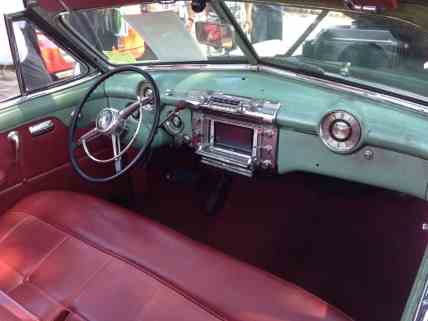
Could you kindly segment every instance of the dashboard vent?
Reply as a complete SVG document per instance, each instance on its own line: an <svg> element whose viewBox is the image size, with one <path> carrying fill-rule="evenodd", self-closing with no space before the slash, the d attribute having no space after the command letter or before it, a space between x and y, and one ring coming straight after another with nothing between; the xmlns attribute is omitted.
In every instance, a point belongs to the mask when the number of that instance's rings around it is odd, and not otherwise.
<svg viewBox="0 0 428 321"><path fill-rule="evenodd" d="M241 102L240 99L235 98L226 96L211 96L209 99L209 103L214 104L224 105L229 106L239 106Z"/></svg>

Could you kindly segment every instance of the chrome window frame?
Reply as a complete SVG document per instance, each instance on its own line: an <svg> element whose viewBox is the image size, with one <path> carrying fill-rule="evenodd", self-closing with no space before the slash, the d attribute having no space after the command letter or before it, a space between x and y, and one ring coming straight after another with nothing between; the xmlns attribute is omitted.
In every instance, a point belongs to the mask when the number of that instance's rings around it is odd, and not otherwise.
<svg viewBox="0 0 428 321"><path fill-rule="evenodd" d="M11 47L12 54L16 68L16 72L20 89L20 95L0 102L0 110L23 102L36 97L45 95L65 88L72 87L81 80L86 81L88 77L94 74L93 70L86 62L81 59L74 53L67 49L63 44L59 43L55 40L51 40L50 34L43 28L29 17L27 11L16 12L5 16L9 40ZM20 20L26 20L31 23L46 36L58 46L72 56L74 60L82 66L84 70L79 73L79 75L66 78L62 80L54 81L49 85L31 90L26 90L18 53L15 36L13 30L13 23Z"/></svg>

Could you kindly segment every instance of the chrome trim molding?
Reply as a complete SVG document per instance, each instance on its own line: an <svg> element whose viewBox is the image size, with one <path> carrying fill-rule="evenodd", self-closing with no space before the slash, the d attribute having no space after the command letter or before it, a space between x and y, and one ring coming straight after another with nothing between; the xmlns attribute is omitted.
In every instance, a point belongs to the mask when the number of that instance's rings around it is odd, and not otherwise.
<svg viewBox="0 0 428 321"><path fill-rule="evenodd" d="M148 71L175 71L179 70L210 71L210 70L215 71L258 71L258 65L240 64L166 64L164 65L138 66L142 69Z"/></svg>
<svg viewBox="0 0 428 321"><path fill-rule="evenodd" d="M9 108L26 102L30 100L34 99L48 95L67 89L80 85L86 82L90 81L99 76L99 72L95 74L92 74L79 79L74 80L64 84L60 85L34 93L27 95L23 95L10 100L5 101L0 103L0 111L2 111Z"/></svg>
<svg viewBox="0 0 428 321"><path fill-rule="evenodd" d="M33 137L36 136L38 136L53 130L54 128L54 122L51 120L48 120L41 122L31 126L28 129L30 133Z"/></svg>
<svg viewBox="0 0 428 321"><path fill-rule="evenodd" d="M428 116L428 106L423 105L411 102L406 100L375 92L344 84L328 80L306 75L296 73L263 65L259 65L257 70L275 75L293 78L296 79L301 80L330 89L341 90L355 94L366 98L384 103L391 103L402 109L420 114L424 116Z"/></svg>
<svg viewBox="0 0 428 321"><path fill-rule="evenodd" d="M426 117L428 116L428 106L416 103L403 99L363 89L357 87L319 78L272 67L263 65L235 64L166 64L164 65L138 66L143 70L156 72L157 71L176 71L180 70L199 71L237 71L264 72L270 74L305 81L326 88L337 90L341 90L367 98L376 101L393 104L404 110L420 114ZM29 100L47 95L66 89L74 87L91 80L99 76L99 72L52 88L28 95L15 98L0 103L0 111L25 102Z"/></svg>
<svg viewBox="0 0 428 321"><path fill-rule="evenodd" d="M167 64L163 65L139 66L143 69L149 71L175 71L179 70L210 71L241 71L264 72L269 74L291 78L303 81L326 88L337 90L341 90L367 98L376 101L393 104L404 110L417 113L426 117L428 116L428 106L416 103L403 99L363 89L353 86L344 84L329 80L323 79L269 66L263 65L235 64L180 64Z"/></svg>
<svg viewBox="0 0 428 321"><path fill-rule="evenodd" d="M18 131L11 131L7 136L8 141L12 143L13 147L14 147L15 153L14 163L19 164L19 159L21 147L20 139L20 135Z"/></svg>

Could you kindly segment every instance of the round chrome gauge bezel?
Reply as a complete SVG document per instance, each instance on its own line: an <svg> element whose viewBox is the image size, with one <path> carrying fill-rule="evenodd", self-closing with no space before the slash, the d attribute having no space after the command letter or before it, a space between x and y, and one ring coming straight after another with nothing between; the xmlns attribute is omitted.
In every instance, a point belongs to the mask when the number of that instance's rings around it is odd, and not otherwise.
<svg viewBox="0 0 428 321"><path fill-rule="evenodd" d="M153 94L153 89L150 84L147 80L143 80L138 84L137 91L137 96L142 97L140 98L152 96L151 95ZM148 93L152 92L151 93L151 94Z"/></svg>
<svg viewBox="0 0 428 321"><path fill-rule="evenodd" d="M320 123L319 128L319 134L322 141L328 148L334 152L342 154L347 154L352 152L359 148L361 144L362 138L362 127L360 121L352 114L346 111L342 110L336 110L328 113L323 117ZM343 140L335 138L332 132L332 126L338 122L344 123L349 126L350 132L349 137Z"/></svg>

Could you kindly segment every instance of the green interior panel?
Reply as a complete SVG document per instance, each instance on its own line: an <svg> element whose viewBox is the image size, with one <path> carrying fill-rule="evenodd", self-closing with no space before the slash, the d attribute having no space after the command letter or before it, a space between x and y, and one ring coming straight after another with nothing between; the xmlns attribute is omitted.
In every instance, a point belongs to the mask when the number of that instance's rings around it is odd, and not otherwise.
<svg viewBox="0 0 428 321"><path fill-rule="evenodd" d="M382 102L344 91L340 91L293 78L282 77L261 72L249 71L219 71L166 70L150 72L159 87L162 103L161 120L165 118L179 100L185 99L188 92L194 90L213 90L229 94L259 98L280 102L281 108L275 120L280 129L280 141L278 149L278 166L279 173L294 171L307 171L357 181L411 194L425 199L428 176L428 140L424 138L428 130L428 117L403 109L391 103ZM0 130L5 131L38 118L47 117L57 117L67 125L70 121L70 112L76 107L95 80L91 81L54 93L26 101L20 105L0 110ZM349 155L339 155L326 148L318 136L318 127L323 116L330 111L338 109L345 110L353 114L360 120L363 128L362 147L356 152ZM84 125L93 120L100 109L106 107L122 108L135 99L138 86L142 79L140 75L134 73L118 75L110 79L93 95L85 108L80 125ZM144 111L144 124L143 129L135 145L140 146L145 140L151 125L152 112ZM159 129L153 147L171 144L174 139L162 129ZM181 111L181 115L185 124L184 135L191 135L191 111ZM374 159L369 161L364 158L363 154L368 145L375 153ZM132 119L128 125L132 128L137 122ZM168 89L174 95L166 94Z"/></svg>
<svg viewBox="0 0 428 321"><path fill-rule="evenodd" d="M425 199L428 180L428 161L419 158L396 152L371 146L365 147L350 155L340 155L329 150L320 140L317 136L306 134L281 128L279 140L278 165L278 173L284 173L298 171L311 172L341 178L403 192ZM369 160L364 157L364 153L369 148L374 154L373 159Z"/></svg>
<svg viewBox="0 0 428 321"><path fill-rule="evenodd" d="M84 95L95 81L91 80L89 81L63 90L59 90L52 93L25 100L21 103L14 106L8 107L0 110L0 132L4 132L38 119L49 117L55 117L61 120L65 125L69 125L71 118L71 114L75 107L79 105ZM106 106L106 100L103 93L104 89L102 87L92 94L79 125L83 126L87 125L89 121L93 120L92 113L86 111L93 111L100 106Z"/></svg>

